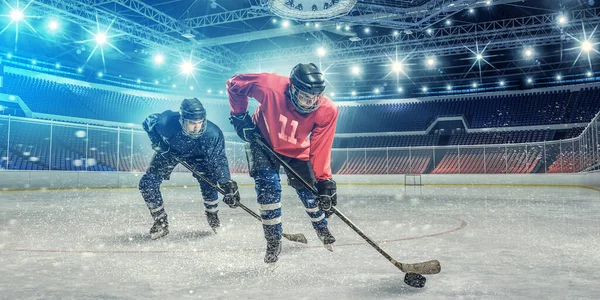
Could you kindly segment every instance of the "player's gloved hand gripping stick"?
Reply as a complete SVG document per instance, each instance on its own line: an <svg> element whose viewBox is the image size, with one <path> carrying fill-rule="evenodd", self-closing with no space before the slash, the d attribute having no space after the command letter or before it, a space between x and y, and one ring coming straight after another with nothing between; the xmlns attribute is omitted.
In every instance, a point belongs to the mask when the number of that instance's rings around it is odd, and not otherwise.
<svg viewBox="0 0 600 300"><path fill-rule="evenodd" d="M372 240L340 211L335 206L331 206L330 210L367 242L389 261L404 273L407 273L404 282L414 287L423 287L425 283L425 278L419 274L437 274L442 270L438 260L434 260L412 264L399 262L393 258L384 250ZM317 197L319 197L319 193L313 186L308 183L293 169L269 146L264 142L259 134L255 133L254 137L257 143L272 154L286 170L292 174L308 189Z"/></svg>
<svg viewBox="0 0 600 300"><path fill-rule="evenodd" d="M212 182L206 177L201 173L196 170L190 165L186 162L174 156L173 156L179 163L189 170L199 178L207 183L214 188L221 194L226 197L230 197L226 191L222 188ZM282 236L290 241L297 242L307 244L307 240L305 236L301 233L297 233L293 234L283 232ZM239 207L241 208L258 220L262 222L260 216L250 209L238 201L233 204L227 203L232 207Z"/></svg>

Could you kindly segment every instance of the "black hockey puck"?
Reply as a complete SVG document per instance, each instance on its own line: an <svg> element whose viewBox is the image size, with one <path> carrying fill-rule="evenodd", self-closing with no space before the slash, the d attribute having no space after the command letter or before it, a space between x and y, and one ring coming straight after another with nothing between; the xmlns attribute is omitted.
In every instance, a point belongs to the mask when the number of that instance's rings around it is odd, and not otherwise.
<svg viewBox="0 0 600 300"><path fill-rule="evenodd" d="M408 285L412 287L418 288L422 288L424 287L426 282L426 278L423 276L419 274L415 273L406 273L404 280L404 282Z"/></svg>

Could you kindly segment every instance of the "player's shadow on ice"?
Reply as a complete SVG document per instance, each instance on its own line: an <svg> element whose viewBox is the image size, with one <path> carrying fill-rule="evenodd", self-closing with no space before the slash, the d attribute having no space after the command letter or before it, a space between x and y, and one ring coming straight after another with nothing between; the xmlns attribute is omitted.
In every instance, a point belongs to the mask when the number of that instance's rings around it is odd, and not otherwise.
<svg viewBox="0 0 600 300"><path fill-rule="evenodd" d="M162 241L174 242L181 241L190 241L204 239L211 236L216 236L212 231L204 231L200 230L190 231L178 231L171 231L168 235L163 237L156 240L151 240L149 233L133 233L114 236L110 238L113 243L120 245L135 245L156 243Z"/></svg>

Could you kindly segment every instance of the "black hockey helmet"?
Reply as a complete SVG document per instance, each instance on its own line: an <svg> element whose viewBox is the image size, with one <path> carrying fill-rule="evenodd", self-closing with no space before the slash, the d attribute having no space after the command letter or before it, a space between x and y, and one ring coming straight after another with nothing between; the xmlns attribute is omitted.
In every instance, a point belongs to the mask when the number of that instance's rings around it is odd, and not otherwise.
<svg viewBox="0 0 600 300"><path fill-rule="evenodd" d="M201 102L196 98L189 99L184 99L180 106L180 122L184 135L188 136L192 138L198 138L205 132L207 124L206 119L206 111ZM197 133L187 131L187 126L186 121L202 121L202 125L201 130Z"/></svg>
<svg viewBox="0 0 600 300"><path fill-rule="evenodd" d="M323 93L325 89L325 82L324 75L314 63L304 64L300 63L293 68L290 75L290 81L289 92L292 103L298 112L303 113L310 113L319 108L323 97Z"/></svg>

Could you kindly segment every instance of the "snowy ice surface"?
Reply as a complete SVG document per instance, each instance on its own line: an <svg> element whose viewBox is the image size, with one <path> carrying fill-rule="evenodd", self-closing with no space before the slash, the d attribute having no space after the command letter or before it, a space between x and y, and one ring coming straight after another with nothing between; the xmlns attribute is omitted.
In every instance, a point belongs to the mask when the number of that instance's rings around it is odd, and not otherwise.
<svg viewBox="0 0 600 300"><path fill-rule="evenodd" d="M358 187L340 186L338 208L400 262L416 262L437 259L443 264L441 274L427 275L427 286L421 290L403 284L403 274L335 216L330 221L330 229L337 239L335 252L331 253L320 245L300 202L291 188L284 186L283 211L284 232L304 233L310 241L308 245L285 241L280 259L281 266L273 273L267 272L263 262L265 244L260 223L242 210L220 205L221 231L215 236L206 223L199 190L195 188L162 189L170 224L170 235L155 241L150 240L148 231L152 224L148 211L137 189L0 192L0 299L512 299L600 299L600 191L571 188L502 187ZM242 187L242 202L256 210L255 192L252 187Z"/></svg>

